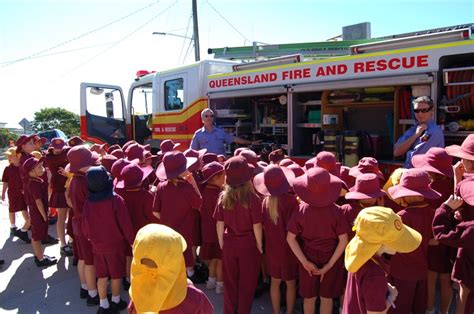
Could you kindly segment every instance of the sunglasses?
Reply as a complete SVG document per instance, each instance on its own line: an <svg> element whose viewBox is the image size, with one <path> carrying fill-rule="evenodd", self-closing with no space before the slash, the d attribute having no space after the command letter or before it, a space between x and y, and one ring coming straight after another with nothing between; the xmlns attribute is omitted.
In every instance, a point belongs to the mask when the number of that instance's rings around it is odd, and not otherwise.
<svg viewBox="0 0 474 314"><path fill-rule="evenodd" d="M428 113L433 107L431 106L427 108L418 109L414 109L414 111L413 109L414 113Z"/></svg>
<svg viewBox="0 0 474 314"><path fill-rule="evenodd" d="M204 115L205 118L212 118L215 116L213 115Z"/></svg>

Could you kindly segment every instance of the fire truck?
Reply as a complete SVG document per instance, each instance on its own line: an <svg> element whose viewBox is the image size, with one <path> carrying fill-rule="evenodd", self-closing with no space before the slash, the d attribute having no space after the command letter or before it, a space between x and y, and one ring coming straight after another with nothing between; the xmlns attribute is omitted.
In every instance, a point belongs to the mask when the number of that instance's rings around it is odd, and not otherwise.
<svg viewBox="0 0 474 314"><path fill-rule="evenodd" d="M306 160L322 150L332 151L343 164L352 166L363 156L374 156L389 168L399 165L400 160L393 158L393 144L415 122L411 104L413 99L419 96L430 96L433 100L436 123L444 130L446 144L459 143L474 130L474 38L471 33L473 24L445 31L382 40L324 42L324 52L314 53L313 49L301 49L299 54L277 57L255 62L240 62L218 59L206 60L182 67L158 72L139 71L125 98L123 90L118 86L104 84L82 83L80 96L81 112L81 137L92 142L122 144L131 139L158 148L161 140L167 139L186 144L180 146L188 147L195 131L202 127L200 112L209 107L216 112L215 124L238 137L262 141L261 151L282 148L295 160ZM227 60L240 49L224 48L211 51ZM232 143L228 148L229 155L235 147ZM313 58L307 61L308 51L313 54ZM259 47L252 47L252 52L258 52ZM337 54L331 51L336 46Z"/></svg>

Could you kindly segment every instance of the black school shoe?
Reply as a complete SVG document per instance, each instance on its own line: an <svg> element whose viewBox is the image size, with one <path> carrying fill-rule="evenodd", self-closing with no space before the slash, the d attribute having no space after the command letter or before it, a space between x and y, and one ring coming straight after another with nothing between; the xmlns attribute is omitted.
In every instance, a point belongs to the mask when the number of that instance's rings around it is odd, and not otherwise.
<svg viewBox="0 0 474 314"><path fill-rule="evenodd" d="M12 227L11 229L10 227L10 236L15 236L17 232L18 229L16 227Z"/></svg>
<svg viewBox="0 0 474 314"><path fill-rule="evenodd" d="M30 244L31 242L30 237L29 239L28 232L26 231L22 231L21 229L17 229L15 233L16 238L17 237L26 243Z"/></svg>
<svg viewBox="0 0 474 314"><path fill-rule="evenodd" d="M38 260L35 256L35 262L37 267L48 267L57 264L57 260L53 258L46 256L45 255L42 261Z"/></svg>
<svg viewBox="0 0 474 314"><path fill-rule="evenodd" d="M41 244L47 245L51 245L59 243L59 240L55 238L48 234L46 238L41 241Z"/></svg>
<svg viewBox="0 0 474 314"><path fill-rule="evenodd" d="M95 306L100 304L99 296L97 294L95 297L91 297L90 295L87 296L87 300L86 302L87 306Z"/></svg>
<svg viewBox="0 0 474 314"><path fill-rule="evenodd" d="M117 313L121 311L126 309L128 306L127 302L121 299L119 303L116 303L112 301L108 304L110 304L109 310L114 313Z"/></svg>
<svg viewBox="0 0 474 314"><path fill-rule="evenodd" d="M102 307L99 307L98 312L97 310L97 314L109 314L114 313L112 312L110 307L106 309Z"/></svg>
<svg viewBox="0 0 474 314"><path fill-rule="evenodd" d="M81 286L80 291L80 298L83 299L87 298L88 294L88 290L87 289L83 289Z"/></svg>
<svg viewBox="0 0 474 314"><path fill-rule="evenodd" d="M69 256L73 256L73 250L69 245L65 245L61 247L60 251L61 255Z"/></svg>
<svg viewBox="0 0 474 314"><path fill-rule="evenodd" d="M3 266L5 262L3 259L0 259L0 266Z"/></svg>
<svg viewBox="0 0 474 314"><path fill-rule="evenodd" d="M122 284L124 291L128 291L130 287L130 282L128 282L128 281L125 277L123 278L122 279Z"/></svg>
<svg viewBox="0 0 474 314"><path fill-rule="evenodd" d="M193 275L191 277L187 277L194 283L192 284L202 284L206 282L206 278L203 278L199 273L195 271Z"/></svg>

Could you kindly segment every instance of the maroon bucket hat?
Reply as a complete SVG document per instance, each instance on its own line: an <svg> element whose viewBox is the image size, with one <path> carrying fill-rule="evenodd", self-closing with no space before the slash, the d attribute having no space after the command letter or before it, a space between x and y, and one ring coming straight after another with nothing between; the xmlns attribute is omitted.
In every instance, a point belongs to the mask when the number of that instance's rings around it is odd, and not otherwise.
<svg viewBox="0 0 474 314"><path fill-rule="evenodd" d="M25 173L28 173L34 169L38 165L43 163L44 159L45 158L38 159L34 157L30 157L22 164L22 168Z"/></svg>
<svg viewBox="0 0 474 314"><path fill-rule="evenodd" d="M458 186L459 193L463 200L468 204L472 206L474 206L474 177L471 178L467 179L466 179L460 182L459 187Z"/></svg>
<svg viewBox="0 0 474 314"><path fill-rule="evenodd" d="M224 166L220 163L216 161L210 163L205 165L202 169L202 172L203 178L201 182L204 184L205 183L213 177L218 174L223 172L224 170Z"/></svg>
<svg viewBox="0 0 474 314"><path fill-rule="evenodd" d="M120 179L121 181L121 172L125 166L126 166L132 163L131 162L125 159L121 158L116 161L113 164L111 168L111 174L113 178L114 176L114 186Z"/></svg>
<svg viewBox="0 0 474 314"><path fill-rule="evenodd" d="M474 134L469 134L460 146L458 145L454 145L448 146L445 148L447 153L452 156L464 159L473 160L474 160Z"/></svg>
<svg viewBox="0 0 474 314"><path fill-rule="evenodd" d="M295 163L288 166L287 165L287 169L288 169L292 170L295 175L295 179L297 177L299 177L305 174L304 168L303 168L299 165Z"/></svg>
<svg viewBox="0 0 474 314"><path fill-rule="evenodd" d="M81 168L89 166L94 166L98 165L99 159L99 155L95 152L91 152L86 146L80 145L79 146L75 146L70 149L67 154L67 157L69 161L70 172L77 173Z"/></svg>
<svg viewBox="0 0 474 314"><path fill-rule="evenodd" d="M65 142L62 138L56 137L58 138L54 138L51 140L50 147L53 147L51 148L56 149L60 150L64 148L66 143Z"/></svg>
<svg viewBox="0 0 474 314"><path fill-rule="evenodd" d="M71 138L68 141L68 146L72 147L84 144L84 140L81 138L77 136L75 136Z"/></svg>
<svg viewBox="0 0 474 314"><path fill-rule="evenodd" d="M178 143L175 143L171 140L165 140L160 143L160 149L162 152L164 154L171 151L175 150L182 144Z"/></svg>
<svg viewBox="0 0 474 314"><path fill-rule="evenodd" d="M287 167L290 165L294 164L296 163L292 160L288 158L283 158L285 159L282 159L279 163L280 166Z"/></svg>
<svg viewBox="0 0 474 314"><path fill-rule="evenodd" d="M122 146L122 150L125 151L126 151L129 146L133 144L138 143L134 140L130 140L128 141Z"/></svg>
<svg viewBox="0 0 474 314"><path fill-rule="evenodd" d="M243 156L239 155L240 156L235 156L230 158L225 162L224 166L224 170L226 175L225 182L230 186L236 187L242 185L253 178L254 172L255 167L251 164L247 162L247 161Z"/></svg>
<svg viewBox="0 0 474 314"><path fill-rule="evenodd" d="M125 166L121 171L120 176L121 180L116 183L116 188L120 189L124 188L127 189L134 188L138 187L142 185L144 180L153 172L153 167L141 167L134 163L130 164Z"/></svg>
<svg viewBox="0 0 474 314"><path fill-rule="evenodd" d="M251 163L254 167L254 173L255 175L263 172L264 171L264 167L262 165L258 164L259 158L261 156L259 156L253 151L249 149L245 149L240 152L239 156L241 156L245 158L250 165Z"/></svg>
<svg viewBox="0 0 474 314"><path fill-rule="evenodd" d="M316 157L314 157L310 159L305 162L305 166L306 170L310 170L308 169L315 167Z"/></svg>
<svg viewBox="0 0 474 314"><path fill-rule="evenodd" d="M432 147L424 154L416 155L412 157L412 163L415 168L429 172L433 172L450 178L454 176L453 167L452 169L453 158L448 154L444 148Z"/></svg>
<svg viewBox="0 0 474 314"><path fill-rule="evenodd" d="M90 151L98 153L100 155L104 155L106 153L106 149L105 149L107 144L98 144L94 143L90 148L89 147Z"/></svg>
<svg viewBox="0 0 474 314"><path fill-rule="evenodd" d="M272 164L265 168L264 172L259 174L254 177L253 181L255 189L261 194L267 196L278 196L288 192L292 186L295 178L295 174L289 169Z"/></svg>
<svg viewBox="0 0 474 314"><path fill-rule="evenodd" d="M36 136L35 134L31 135L27 135L23 134L17 140L15 144L16 148L17 146L16 151L18 153L20 153L22 148L22 145L26 144L27 142L31 140Z"/></svg>
<svg viewBox="0 0 474 314"><path fill-rule="evenodd" d="M219 154L217 157L219 162L224 163L227 159L225 155Z"/></svg>
<svg viewBox="0 0 474 314"><path fill-rule="evenodd" d="M109 148L108 146L107 153L110 154L115 150L118 149L121 149L120 145L116 144L111 145Z"/></svg>
<svg viewBox="0 0 474 314"><path fill-rule="evenodd" d="M190 172L194 172L201 169L203 165L202 158L207 151L207 149L203 149L198 151L190 148L189 148L183 152L186 157L190 157L197 158L198 161L191 167L189 169Z"/></svg>
<svg viewBox="0 0 474 314"><path fill-rule="evenodd" d="M341 178L344 182L348 188L354 186L356 179L356 178L350 175L350 169L352 168L345 166L341 166L340 170L340 174L339 178Z"/></svg>
<svg viewBox="0 0 474 314"><path fill-rule="evenodd" d="M369 173L359 175L356 179L355 185L348 190L350 191L344 195L347 200L360 200L373 198L377 198L385 196L386 194L380 187L380 182L376 174Z"/></svg>
<svg viewBox="0 0 474 314"><path fill-rule="evenodd" d="M391 198L395 199L407 196L422 196L428 199L436 199L442 196L441 194L431 188L430 185L431 181L428 175L425 171L419 169L413 168L405 170L403 173L398 184L389 188L388 192Z"/></svg>
<svg viewBox="0 0 474 314"><path fill-rule="evenodd" d="M125 158L125 152L121 149L117 149L113 150L110 154L118 158L118 159Z"/></svg>
<svg viewBox="0 0 474 314"><path fill-rule="evenodd" d="M207 164L215 161L218 162L218 158L217 154L213 153L205 153L202 157L202 161L203 165L205 165Z"/></svg>
<svg viewBox="0 0 474 314"><path fill-rule="evenodd" d="M343 187L343 183L341 179L331 174L323 168L317 167L312 167L305 174L295 179L293 183L293 188L295 192L300 198L300 199L309 204L318 207L323 207L328 206L336 202L340 195L341 188Z"/></svg>
<svg viewBox="0 0 474 314"><path fill-rule="evenodd" d="M363 158L359 160L358 165L355 166L350 169L349 174L350 175L354 177L356 177L362 174L368 173L372 173L377 175L379 179L384 179L384 175L383 174L379 169L379 165L377 159L376 159L372 157L363 157Z"/></svg>
<svg viewBox="0 0 474 314"><path fill-rule="evenodd" d="M276 164L277 164L284 159L288 157L287 155L286 157L284 150L282 149L276 149L278 150L273 150L268 156L268 160L273 163Z"/></svg>
<svg viewBox="0 0 474 314"><path fill-rule="evenodd" d="M240 147L236 149L235 148L234 155L235 156L241 155L239 154L244 150L249 150L249 148L247 147Z"/></svg>
<svg viewBox="0 0 474 314"><path fill-rule="evenodd" d="M156 171L156 175L161 181L173 179L177 178L180 174L184 172L197 162L197 158L191 157L186 157L182 152L176 151L171 151L164 154L162 161L159 165Z"/></svg>
<svg viewBox="0 0 474 314"><path fill-rule="evenodd" d="M337 161L333 153L326 151L322 151L316 155L315 161L314 165L325 169L333 175L338 177L340 174L339 168L337 164Z"/></svg>
<svg viewBox="0 0 474 314"><path fill-rule="evenodd" d="M129 145L125 151L126 157L126 159L131 160L129 161L136 159L142 160L142 159L146 158L147 148L146 146L141 145L137 143L136 143Z"/></svg>
<svg viewBox="0 0 474 314"><path fill-rule="evenodd" d="M48 139L44 137L40 137L39 135L34 135L33 139L34 141L34 143L41 142L41 144L42 146L46 144L48 141Z"/></svg>
<svg viewBox="0 0 474 314"><path fill-rule="evenodd" d="M113 165L118 159L116 156L108 154L105 154L101 159L101 163L107 171L107 172L111 173L112 169L111 171Z"/></svg>

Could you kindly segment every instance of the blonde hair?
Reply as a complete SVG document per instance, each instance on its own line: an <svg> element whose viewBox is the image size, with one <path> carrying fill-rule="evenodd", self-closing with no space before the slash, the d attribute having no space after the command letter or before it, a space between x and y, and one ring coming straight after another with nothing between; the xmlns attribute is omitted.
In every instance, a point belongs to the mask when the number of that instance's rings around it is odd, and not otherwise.
<svg viewBox="0 0 474 314"><path fill-rule="evenodd" d="M278 196L268 196L265 200L265 206L272 221L275 225L277 224L279 216L278 210L279 200Z"/></svg>
<svg viewBox="0 0 474 314"><path fill-rule="evenodd" d="M245 208L248 208L250 203L250 194L254 192L253 187L250 181L248 181L242 185L234 187L227 184L225 184L222 192L220 193L218 201L218 205L222 205L224 210L233 210L236 204L239 203Z"/></svg>

